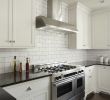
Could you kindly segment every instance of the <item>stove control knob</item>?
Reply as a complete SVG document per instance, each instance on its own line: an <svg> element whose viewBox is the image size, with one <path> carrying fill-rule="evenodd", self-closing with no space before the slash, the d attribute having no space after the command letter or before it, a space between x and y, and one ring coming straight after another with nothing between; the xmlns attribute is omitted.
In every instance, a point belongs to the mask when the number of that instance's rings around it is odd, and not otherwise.
<svg viewBox="0 0 110 100"><path fill-rule="evenodd" d="M59 76L54 79L58 80L61 79L61 76Z"/></svg>
<svg viewBox="0 0 110 100"><path fill-rule="evenodd" d="M77 72L80 73L84 72L85 71L81 70L79 71Z"/></svg>
<svg viewBox="0 0 110 100"><path fill-rule="evenodd" d="M58 80L58 77L56 77L55 80Z"/></svg>
<svg viewBox="0 0 110 100"><path fill-rule="evenodd" d="M57 78L61 79L63 77L60 76Z"/></svg>
<svg viewBox="0 0 110 100"><path fill-rule="evenodd" d="M74 72L75 76L77 73L78 72Z"/></svg>
<svg viewBox="0 0 110 100"><path fill-rule="evenodd" d="M78 71L78 73L81 73L81 71Z"/></svg>
<svg viewBox="0 0 110 100"><path fill-rule="evenodd" d="M81 70L81 72L84 72L84 70Z"/></svg>
<svg viewBox="0 0 110 100"><path fill-rule="evenodd" d="M74 75L78 73L74 72L71 74Z"/></svg>
<svg viewBox="0 0 110 100"><path fill-rule="evenodd" d="M63 76L65 75L61 74L61 78L65 77Z"/></svg>

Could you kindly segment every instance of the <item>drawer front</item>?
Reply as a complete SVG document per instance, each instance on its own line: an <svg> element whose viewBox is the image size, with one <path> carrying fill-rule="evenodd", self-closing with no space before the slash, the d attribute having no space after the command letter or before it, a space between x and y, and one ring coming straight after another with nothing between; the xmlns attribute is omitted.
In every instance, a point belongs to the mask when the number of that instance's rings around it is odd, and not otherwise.
<svg viewBox="0 0 110 100"><path fill-rule="evenodd" d="M48 89L46 90L50 89L50 78L48 77L44 78L38 79L35 80L22 83L10 86L6 87L4 87L4 91L5 90L13 96L17 98L21 97L22 94L24 94L24 95L29 93L33 91L37 91L45 89Z"/></svg>

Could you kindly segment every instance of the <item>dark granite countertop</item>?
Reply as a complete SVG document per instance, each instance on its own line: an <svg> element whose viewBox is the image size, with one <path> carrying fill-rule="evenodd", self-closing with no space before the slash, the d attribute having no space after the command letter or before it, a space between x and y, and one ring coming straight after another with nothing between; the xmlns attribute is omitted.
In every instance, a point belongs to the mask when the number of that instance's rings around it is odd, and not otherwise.
<svg viewBox="0 0 110 100"><path fill-rule="evenodd" d="M81 65L87 67L89 67L93 65L99 65L110 66L110 65L100 64L100 62L98 61L84 61L80 62L74 62L69 64L77 65Z"/></svg>
<svg viewBox="0 0 110 100"><path fill-rule="evenodd" d="M24 82L37 79L39 78L48 77L46 76L50 76L53 75L45 72L34 73L30 72L31 73L26 75L26 72L22 72L22 74L20 74L17 72L16 74L12 73L8 73L0 74L0 87L3 87L12 85ZM87 67L94 65L101 65L100 62L96 61L84 61L80 62L74 62L69 64L76 65L81 65ZM110 66L109 64L108 66Z"/></svg>
<svg viewBox="0 0 110 100"><path fill-rule="evenodd" d="M15 100L17 99L11 96L11 95L1 88L0 89L0 100Z"/></svg>
<svg viewBox="0 0 110 100"><path fill-rule="evenodd" d="M0 74L0 87L3 87L12 85L24 82L33 80L45 77L51 76L51 74L44 72L34 73L30 72L29 74L26 74L26 72L22 72L22 74L21 74L18 72L15 73L17 74L12 73L8 73Z"/></svg>
<svg viewBox="0 0 110 100"><path fill-rule="evenodd" d="M44 77L51 76L51 74L44 72L35 73L29 72L31 73L26 75L26 72L22 72L22 74L19 74L17 71L16 75L13 73L8 73L0 74L0 87L3 87L15 84L24 82L36 79ZM101 65L99 61L84 61L80 62L74 62L70 64L77 65L81 65L87 67L94 65ZM109 64L108 66L110 66Z"/></svg>
<svg viewBox="0 0 110 100"><path fill-rule="evenodd" d="M81 62L76 62L75 64L81 65L87 67L94 65L101 65L100 62L96 61L83 61Z"/></svg>

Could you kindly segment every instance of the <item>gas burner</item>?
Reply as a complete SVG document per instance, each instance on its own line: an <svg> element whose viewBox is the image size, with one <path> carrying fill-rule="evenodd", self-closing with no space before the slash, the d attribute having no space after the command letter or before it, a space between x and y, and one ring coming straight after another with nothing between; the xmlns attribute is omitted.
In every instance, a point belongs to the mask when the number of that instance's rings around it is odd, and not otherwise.
<svg viewBox="0 0 110 100"><path fill-rule="evenodd" d="M57 65L59 66L47 67L40 69L45 72L54 73L62 72L65 71L73 69L77 68L75 67L77 66L65 65Z"/></svg>
<svg viewBox="0 0 110 100"><path fill-rule="evenodd" d="M35 67L33 72L35 73L36 72L43 72L52 74L52 80L53 82L61 80L65 78L80 74L84 73L84 68L84 67L82 66L78 67L80 66L67 65L61 64L60 65L50 66L52 65L46 66L48 65L42 66L42 65ZM82 69L81 67L82 67L83 67Z"/></svg>

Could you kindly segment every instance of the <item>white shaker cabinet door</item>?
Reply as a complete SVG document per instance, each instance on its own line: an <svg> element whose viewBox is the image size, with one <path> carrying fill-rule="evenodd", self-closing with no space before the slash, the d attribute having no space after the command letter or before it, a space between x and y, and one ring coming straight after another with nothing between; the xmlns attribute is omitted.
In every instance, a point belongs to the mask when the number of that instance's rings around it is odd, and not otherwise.
<svg viewBox="0 0 110 100"><path fill-rule="evenodd" d="M13 0L13 47L31 47L32 45L33 40L32 37L33 39L32 34L32 17L31 19L32 13L32 0Z"/></svg>
<svg viewBox="0 0 110 100"><path fill-rule="evenodd" d="M32 98L29 100L49 100L48 93L48 91L44 90L38 90L40 91L36 91L30 94L32 95L30 97Z"/></svg>
<svg viewBox="0 0 110 100"><path fill-rule="evenodd" d="M94 92L92 91L96 92L96 68L94 66L90 66L90 67L85 68L85 89L86 95L87 95L92 92Z"/></svg>
<svg viewBox="0 0 110 100"><path fill-rule="evenodd" d="M78 3L79 4L75 3L74 5L70 6L69 11L69 23L72 24L77 28L78 32L79 33L74 34L70 35L72 34L69 34L69 41L68 45L69 43L69 48L85 49L91 49L91 18L90 9L83 5L84 4Z"/></svg>
<svg viewBox="0 0 110 100"><path fill-rule="evenodd" d="M108 40L108 46L107 44L109 50L110 48L110 11L108 14L108 36L107 34Z"/></svg>
<svg viewBox="0 0 110 100"><path fill-rule="evenodd" d="M9 37L9 32L10 32L9 28L10 24L9 26L10 21L8 20L11 20L9 15L11 14L9 14L11 9L9 3L10 5L10 0L0 0L0 48L3 47L8 47L12 45L10 44L9 40L10 42Z"/></svg>
<svg viewBox="0 0 110 100"><path fill-rule="evenodd" d="M98 91L102 91L110 93L110 67L108 66L99 66L98 69L98 79L97 77L98 81Z"/></svg>
<svg viewBox="0 0 110 100"><path fill-rule="evenodd" d="M34 92L31 91L23 94L16 98L18 100L49 100L48 93L48 91L44 90L40 90L38 91L32 91Z"/></svg>
<svg viewBox="0 0 110 100"><path fill-rule="evenodd" d="M77 38L77 48L80 49L91 49L91 21L90 10L83 5L79 3L78 7L77 8L77 27L78 31Z"/></svg>
<svg viewBox="0 0 110 100"><path fill-rule="evenodd" d="M50 97L51 99L50 88L51 90L50 77L46 77L44 78L38 79L31 81L26 82L14 85L6 87L4 87L4 91L5 90L13 96L18 100L51 100Z"/></svg>
<svg viewBox="0 0 110 100"><path fill-rule="evenodd" d="M108 36L107 38L108 28L108 21L107 14L105 13L99 13L92 16L92 30L93 38L92 36L93 45L93 49L107 49L107 48L108 42L107 44L108 40L107 42Z"/></svg>

